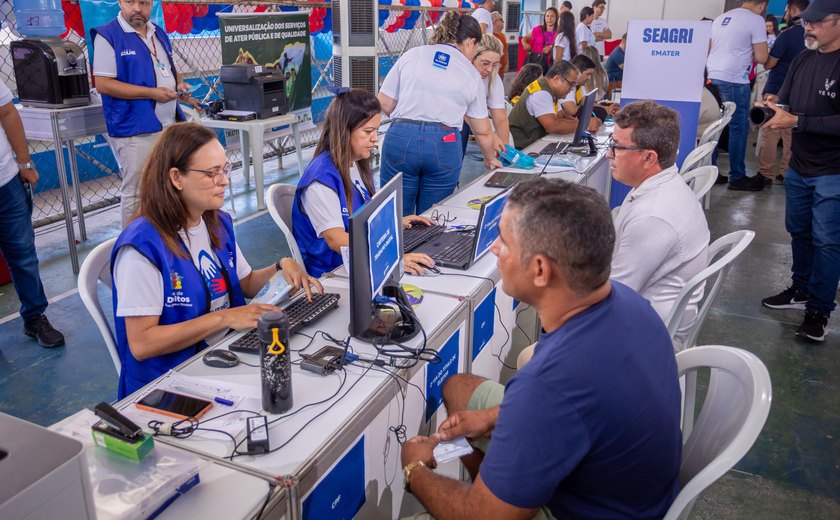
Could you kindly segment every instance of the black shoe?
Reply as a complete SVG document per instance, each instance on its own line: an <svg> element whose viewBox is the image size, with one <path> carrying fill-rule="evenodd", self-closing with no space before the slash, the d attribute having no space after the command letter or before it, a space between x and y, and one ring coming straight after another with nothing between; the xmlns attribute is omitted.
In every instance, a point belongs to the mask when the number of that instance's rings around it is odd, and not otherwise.
<svg viewBox="0 0 840 520"><path fill-rule="evenodd" d="M797 336L816 342L822 342L825 338L825 330L829 315L817 310L807 310L802 324L797 331Z"/></svg>
<svg viewBox="0 0 840 520"><path fill-rule="evenodd" d="M715 185L727 184L729 182L729 178L719 173L717 178L715 182Z"/></svg>
<svg viewBox="0 0 840 520"><path fill-rule="evenodd" d="M762 181L763 185L763 187L771 187L773 184L773 179L759 174L754 177L754 179Z"/></svg>
<svg viewBox="0 0 840 520"><path fill-rule="evenodd" d="M774 184L784 185L784 176L780 174L778 174L774 179Z"/></svg>
<svg viewBox="0 0 840 520"><path fill-rule="evenodd" d="M764 185L760 178L757 183L754 177L746 177L746 176L734 181L730 180L728 187L729 190L742 191L759 191L763 190Z"/></svg>
<svg viewBox="0 0 840 520"><path fill-rule="evenodd" d="M780 293L762 300L762 305L772 309L798 309L805 310L805 306L808 299L808 295L795 289L791 286Z"/></svg>
<svg viewBox="0 0 840 520"><path fill-rule="evenodd" d="M53 327L45 315L41 315L36 317L25 320L24 327L24 335L37 339L40 345L45 348L52 348L62 346L65 341L64 335Z"/></svg>

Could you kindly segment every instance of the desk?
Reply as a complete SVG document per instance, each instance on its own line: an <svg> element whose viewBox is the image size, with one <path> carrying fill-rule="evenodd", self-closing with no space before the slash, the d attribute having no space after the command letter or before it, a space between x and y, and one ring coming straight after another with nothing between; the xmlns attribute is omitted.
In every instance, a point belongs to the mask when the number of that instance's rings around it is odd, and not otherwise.
<svg viewBox="0 0 840 520"><path fill-rule="evenodd" d="M248 183L251 157L253 159L255 186L259 211L265 209L263 148L265 131L278 127L290 126L292 133L296 151L299 173L303 175L304 168L299 129L300 117L296 114L291 113L266 119L257 119L245 121L233 121L204 118L200 120L201 124L209 128L228 129L235 130L239 132L243 162L243 173L247 184Z"/></svg>
<svg viewBox="0 0 840 520"><path fill-rule="evenodd" d="M20 105L15 105L21 117L27 140L50 141L54 143L58 178L60 186L71 265L74 273L79 273L79 264L67 178L63 154L63 146L67 145L71 178L75 191L74 195L79 226L80 240L87 240L82 204L82 200L74 144L75 139L107 133L102 104L92 104L79 107L56 109L37 108Z"/></svg>

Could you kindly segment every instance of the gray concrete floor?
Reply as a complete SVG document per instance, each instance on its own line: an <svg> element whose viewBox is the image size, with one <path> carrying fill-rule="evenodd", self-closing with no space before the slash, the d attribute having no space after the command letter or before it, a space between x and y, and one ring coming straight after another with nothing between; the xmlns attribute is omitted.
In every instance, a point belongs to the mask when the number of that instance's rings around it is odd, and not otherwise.
<svg viewBox="0 0 840 520"><path fill-rule="evenodd" d="M824 344L810 344L797 340L793 334L802 317L800 312L762 309L760 299L785 287L789 283L790 249L784 226L784 188L778 185L759 193L730 192L721 185L712 189L712 207L707 213L713 239L740 228L756 230L756 239L735 264L702 331L699 343L737 346L755 352L768 367L773 383L773 405L766 426L752 450L732 471L702 494L691 517L706 519L735 518L840 519L840 450L836 437L840 431L840 327L836 316L829 321L829 335ZM43 278L51 305L47 315L67 337L67 347L51 350L42 349L21 334L22 324L16 313L17 299L11 284L0 288L0 411L41 424L50 424L86 406L116 398L116 373L96 328L75 291L76 280L71 271L63 227L39 228L37 242ZM245 187L241 176L234 175L238 242L252 265L263 266L288 253L288 247L266 212L257 212L253 187ZM89 240L79 245L80 256L119 232L119 210L110 208L88 217ZM271 170L273 163L267 164L266 183L296 181L297 169L293 156L288 156L283 171ZM467 182L481 173L481 164L467 156L461 182ZM748 156L750 172L756 171L751 146ZM725 154L720 159L722 171L728 171ZM109 313L108 294L101 294ZM473 143L467 152L478 152Z"/></svg>

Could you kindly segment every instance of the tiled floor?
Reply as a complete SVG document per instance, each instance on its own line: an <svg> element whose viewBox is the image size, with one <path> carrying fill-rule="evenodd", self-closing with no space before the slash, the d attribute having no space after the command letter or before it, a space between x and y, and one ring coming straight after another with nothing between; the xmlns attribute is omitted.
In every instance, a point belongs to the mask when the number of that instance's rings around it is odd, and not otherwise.
<svg viewBox="0 0 840 520"><path fill-rule="evenodd" d="M755 229L757 238L735 264L701 334L699 343L737 346L755 352L768 367L773 383L773 405L765 429L749 454L736 468L700 496L692 518L735 518L840 519L840 373L840 327L836 316L829 321L829 336L821 346L802 342L792 336L802 314L794 311L771 311L760 306L760 299L786 286L789 276L790 254L788 237L784 229L784 188L780 185L758 193L731 192L718 185L712 191L712 207L707 213L713 239L738 229ZM80 302L69 264L63 227L52 231L41 230L37 239L43 277L49 298L55 298L48 311L49 318L67 335L67 347L46 351L21 334L22 322L15 314L18 302L11 286L0 287L0 411L47 425L75 411L115 397L116 374L94 324ZM288 251L285 242L266 212L257 213L252 188L244 188L241 176L236 180L237 238L246 257L255 266L266 265ZM87 218L89 240L78 247L82 258L91 248L118 233L118 211L112 208ZM283 172L269 171L265 182L295 182L297 168L291 155ZM480 163L467 157L461 181L472 179L481 171ZM468 151L478 151L473 144Z"/></svg>

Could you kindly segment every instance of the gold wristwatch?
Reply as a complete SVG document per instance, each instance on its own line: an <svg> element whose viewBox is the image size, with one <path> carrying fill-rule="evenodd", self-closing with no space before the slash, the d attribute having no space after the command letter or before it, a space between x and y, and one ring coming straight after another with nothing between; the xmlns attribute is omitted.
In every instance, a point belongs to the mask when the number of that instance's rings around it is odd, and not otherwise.
<svg viewBox="0 0 840 520"><path fill-rule="evenodd" d="M406 491L411 492L410 487L410 475L412 471L415 467L420 466L427 467L423 461L416 461L408 464L403 467L404 479L404 488Z"/></svg>

